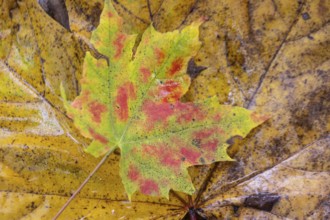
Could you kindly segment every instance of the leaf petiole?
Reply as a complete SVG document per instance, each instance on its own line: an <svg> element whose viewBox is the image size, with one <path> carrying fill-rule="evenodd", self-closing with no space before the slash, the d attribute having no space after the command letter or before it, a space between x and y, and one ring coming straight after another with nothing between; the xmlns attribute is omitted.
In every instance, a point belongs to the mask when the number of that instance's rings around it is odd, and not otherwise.
<svg viewBox="0 0 330 220"><path fill-rule="evenodd" d="M71 202L79 193L89 181L91 178L99 169L104 163L111 154L117 147L116 146L114 147L108 151L102 159L84 181L79 187L60 209L52 220L56 220L68 206Z"/></svg>

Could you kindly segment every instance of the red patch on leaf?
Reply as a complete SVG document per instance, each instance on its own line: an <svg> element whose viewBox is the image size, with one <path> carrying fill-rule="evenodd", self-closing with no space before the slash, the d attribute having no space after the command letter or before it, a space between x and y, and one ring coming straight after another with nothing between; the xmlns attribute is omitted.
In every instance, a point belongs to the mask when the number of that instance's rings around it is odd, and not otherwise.
<svg viewBox="0 0 330 220"><path fill-rule="evenodd" d="M216 150L218 146L218 142L220 142L216 139L212 139L214 140L211 140L205 143L201 144L201 148L206 150L209 151L213 152L216 151Z"/></svg>
<svg viewBox="0 0 330 220"><path fill-rule="evenodd" d="M180 114L177 120L177 122L181 124L184 123L203 120L206 116L204 112L198 106L191 103L185 103L177 102L175 106L176 111Z"/></svg>
<svg viewBox="0 0 330 220"><path fill-rule="evenodd" d="M156 122L162 121L166 121L166 119L174 113L173 107L171 104L167 103L155 103L151 101L147 101L143 103L142 109L143 111L147 117L148 118L147 121L148 124L152 125Z"/></svg>
<svg viewBox="0 0 330 220"><path fill-rule="evenodd" d="M97 140L103 144L107 144L108 142L107 138L101 135L96 132L91 128L89 128L89 132L94 139Z"/></svg>
<svg viewBox="0 0 330 220"><path fill-rule="evenodd" d="M126 35L122 34L119 34L116 39L116 40L113 41L113 44L116 50L116 52L114 56L115 59L116 57L116 59L120 57L122 53L124 45L124 42L126 38Z"/></svg>
<svg viewBox="0 0 330 220"><path fill-rule="evenodd" d="M217 121L221 120L222 118L223 117L219 114L217 114L214 116L214 120Z"/></svg>
<svg viewBox="0 0 330 220"><path fill-rule="evenodd" d="M82 108L82 105L88 101L90 92L87 90L83 90L80 96L73 101L71 105L73 108L80 109Z"/></svg>
<svg viewBox="0 0 330 220"><path fill-rule="evenodd" d="M107 17L111 18L112 16L113 18L113 13L112 12L108 12L107 15Z"/></svg>
<svg viewBox="0 0 330 220"><path fill-rule="evenodd" d="M92 120L97 123L100 123L101 121L101 114L107 110L107 107L103 104L100 103L96 101L93 101L93 102L89 104L89 111L92 115Z"/></svg>
<svg viewBox="0 0 330 220"><path fill-rule="evenodd" d="M204 129L206 130L196 132L194 133L194 137L197 139L205 139L211 136L211 135L215 133L216 129Z"/></svg>
<svg viewBox="0 0 330 220"><path fill-rule="evenodd" d="M140 175L140 173L137 168L131 165L129 167L128 173L128 177L131 181L135 181L139 179Z"/></svg>
<svg viewBox="0 0 330 220"><path fill-rule="evenodd" d="M183 66L183 59L181 58L179 58L173 61L169 70L168 74L171 76L175 75L176 73L180 71Z"/></svg>
<svg viewBox="0 0 330 220"><path fill-rule="evenodd" d="M168 166L173 168L177 168L180 166L181 162L180 158L174 157L176 156L175 152L171 151L169 147L168 146L159 144L158 146L143 145L143 152L147 155L155 157L153 158L158 158L161 164L165 166Z"/></svg>
<svg viewBox="0 0 330 220"><path fill-rule="evenodd" d="M155 48L154 51L158 64L161 64L163 61L165 57L165 55L163 51L159 48Z"/></svg>
<svg viewBox="0 0 330 220"><path fill-rule="evenodd" d="M118 106L118 108L116 108L116 112L120 120L125 121L128 119L129 112L128 109L128 101L136 99L136 94L134 85L130 82L127 82L118 88L117 92L116 103Z"/></svg>
<svg viewBox="0 0 330 220"><path fill-rule="evenodd" d="M197 164L197 160L201 155L201 153L188 148L181 148L180 151L181 155L190 163L193 164Z"/></svg>
<svg viewBox="0 0 330 220"><path fill-rule="evenodd" d="M148 80L151 74L151 72L148 68L142 67L141 66L140 71L142 74L143 83L144 81L145 83L149 81Z"/></svg>
<svg viewBox="0 0 330 220"><path fill-rule="evenodd" d="M175 168L178 168L179 167L181 162L178 158L174 158L173 155L173 153L167 152L167 153L162 155L161 160L161 162L163 165Z"/></svg>
<svg viewBox="0 0 330 220"><path fill-rule="evenodd" d="M169 80L162 84L160 85L158 90L159 95L162 99L163 102L174 102L179 100L182 95L182 89L179 83L173 80Z"/></svg>
<svg viewBox="0 0 330 220"><path fill-rule="evenodd" d="M150 195L158 195L159 193L159 188L157 183L153 180L148 179L143 181L140 184L140 190L143 194Z"/></svg>

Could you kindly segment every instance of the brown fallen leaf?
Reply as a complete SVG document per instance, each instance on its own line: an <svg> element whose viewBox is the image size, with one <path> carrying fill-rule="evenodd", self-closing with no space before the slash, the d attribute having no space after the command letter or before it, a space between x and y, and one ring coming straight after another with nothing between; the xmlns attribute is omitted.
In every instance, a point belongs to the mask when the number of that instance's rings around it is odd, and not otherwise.
<svg viewBox="0 0 330 220"><path fill-rule="evenodd" d="M330 178L329 172L324 171L324 169L329 169L329 163L327 159L330 155L329 144L330 137L314 142L297 153L273 167L266 170L232 187L225 192L216 195L212 195L213 199L208 199L201 207L208 217L215 216L218 218L223 218L227 215L233 215L232 210L228 209L228 206L239 206L237 213L238 217L248 210L251 214L257 216L261 213L268 212L269 218L273 217L277 217L295 219L293 218L303 219L310 216L319 205L319 203L327 199L330 192L329 182ZM271 209L266 210L256 206L257 202L256 199L257 195L263 195L265 201L266 196L263 194L268 192L277 194L273 195L278 200ZM251 198L252 194L254 198L253 202ZM320 161L326 161L328 162L318 162Z"/></svg>
<svg viewBox="0 0 330 220"><path fill-rule="evenodd" d="M115 4L126 20L126 29L132 32L141 31L152 21L155 27L162 32L180 28L201 17L208 19L200 29L203 46L195 58L196 65L208 67L193 82L186 100L200 100L216 94L220 102L244 106L259 112L271 112L273 117L270 121L256 129L244 140L232 139L234 144L228 152L237 161L190 168L190 173L198 192L191 199L185 195L172 192L169 200L138 195L133 196L133 203L128 203L118 172L118 155L114 154L64 213L63 219L89 218L94 219L182 219L187 214L187 220L194 214L210 219L229 218L236 219L256 218L273 219L296 218L327 219L329 214L329 178L330 174L329 155L329 69L329 28L330 13L326 1L247 1L239 2L230 0L186 1L181 0L149 1L132 1L116 0ZM70 120L63 114L62 101L59 95L59 82L64 81L71 100L78 94L80 73L84 54L78 42L61 26L47 15L36 1L0 1L0 101L0 180L1 198L0 219L50 219L99 161L80 150L89 143L75 131ZM71 29L89 38L90 31L98 24L98 16L102 9L102 1L66 1ZM247 197L266 194L277 194L281 198L274 203L270 212L245 204Z"/></svg>

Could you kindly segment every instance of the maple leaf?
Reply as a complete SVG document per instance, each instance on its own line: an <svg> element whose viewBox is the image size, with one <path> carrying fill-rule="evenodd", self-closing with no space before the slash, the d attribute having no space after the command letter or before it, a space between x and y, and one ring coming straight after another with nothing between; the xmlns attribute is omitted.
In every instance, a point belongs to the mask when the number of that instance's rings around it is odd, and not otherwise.
<svg viewBox="0 0 330 220"><path fill-rule="evenodd" d="M81 81L82 92L70 105L67 101L62 87L62 94L68 114L73 120L84 136L94 139L85 150L96 157L103 155L112 150L119 147L121 151L120 174L126 191L130 199L134 192L138 190L147 195L160 195L168 198L170 189L192 194L195 190L186 167L201 164L208 164L218 161L228 161L232 160L226 153L228 145L227 140L236 135L245 137L249 131L268 119L243 108L220 105L215 98L210 98L198 103L184 103L179 100L187 91L190 84L190 77L186 74L187 64L190 58L196 54L200 46L198 38L199 32L199 23L195 23L181 30L167 33L159 33L151 26L145 31L134 55L132 51L136 40L136 35L128 35L122 32L123 24L110 2L106 0L99 27L93 33L91 40L100 53L110 58L110 66L103 60L97 60L91 55L87 53L84 64L84 75Z"/></svg>

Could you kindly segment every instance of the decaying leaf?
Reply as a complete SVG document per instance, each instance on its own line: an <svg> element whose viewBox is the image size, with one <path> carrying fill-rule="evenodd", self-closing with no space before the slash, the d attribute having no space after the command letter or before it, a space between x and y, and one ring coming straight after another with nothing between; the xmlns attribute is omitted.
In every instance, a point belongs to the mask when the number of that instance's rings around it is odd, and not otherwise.
<svg viewBox="0 0 330 220"><path fill-rule="evenodd" d="M315 142L308 146L300 152L268 170L257 175L248 180L244 181L228 190L225 195L219 195L202 205L204 211L208 213L208 216L215 216L218 218L222 218L230 213L234 213L230 206L239 206L238 212L244 216L249 216L262 217L262 215L267 219L275 219L279 217L296 218L302 219L307 216L312 216L319 205L316 201L326 201L330 192L330 188L328 184L330 180L329 172L321 172L326 169L322 163L318 163L312 159L318 157L319 162L330 156L329 144L329 137ZM277 192L274 196L268 192ZM258 212L257 209L262 209L264 212ZM254 201L250 198L254 196ZM270 201L271 206L267 205ZM265 208L261 208L263 205ZM324 219L322 216L320 219Z"/></svg>
<svg viewBox="0 0 330 220"><path fill-rule="evenodd" d="M66 103L67 112L74 120L75 125L80 129L83 135L94 140L85 151L97 157L102 155L114 148L119 147L121 151L120 172L124 186L129 197L138 190L147 195L160 195L168 198L170 189L187 193L192 195L195 191L186 167L201 164L210 164L216 161L228 161L232 159L226 153L228 145L227 140L236 135L245 137L251 129L257 126L268 118L239 107L220 106L215 98L209 98L197 103L184 103L179 100L186 92L190 84L190 77L186 74L187 64L190 58L198 51L200 44L198 37L199 23L193 24L181 30L162 34L158 32L151 26L145 31L135 54L131 54L137 36L122 33L122 21L114 9L110 1L106 1L99 26L92 36L91 40L100 52L110 58L111 66L88 55L85 59L83 79L81 81L82 92L71 104Z"/></svg>

